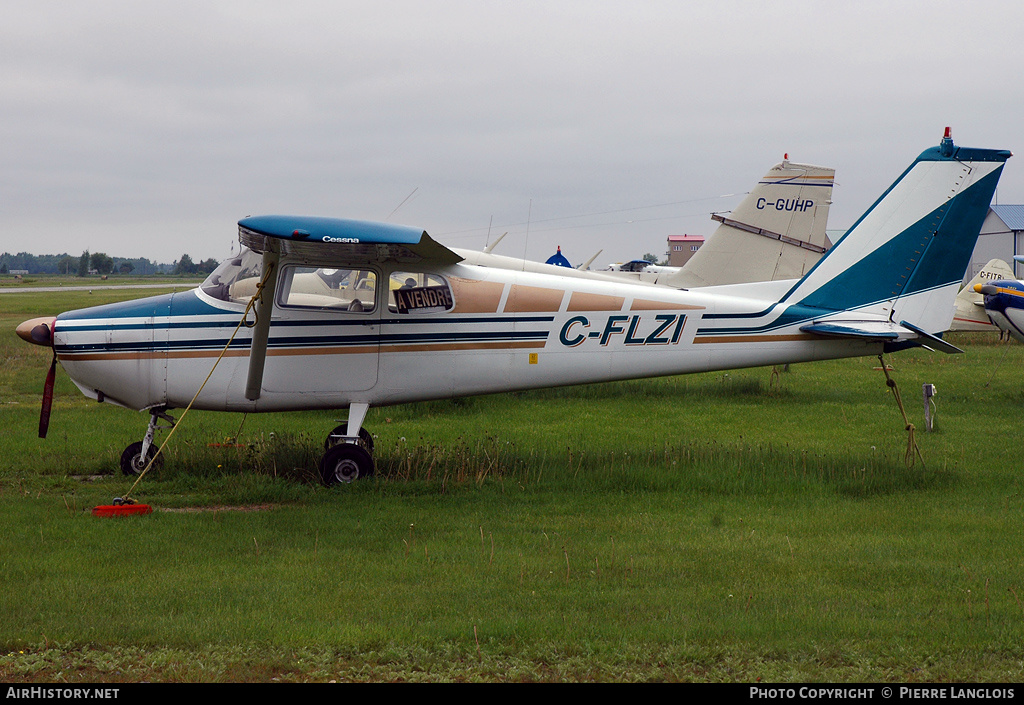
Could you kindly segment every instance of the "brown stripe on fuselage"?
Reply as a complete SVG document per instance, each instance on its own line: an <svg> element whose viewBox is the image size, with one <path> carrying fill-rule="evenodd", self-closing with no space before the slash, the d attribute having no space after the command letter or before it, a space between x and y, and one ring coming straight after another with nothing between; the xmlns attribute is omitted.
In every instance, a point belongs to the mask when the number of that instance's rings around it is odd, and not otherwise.
<svg viewBox="0 0 1024 705"><path fill-rule="evenodd" d="M468 313L472 314L485 313L497 313L504 287L503 283L481 281L453 277L449 279L455 300L454 313Z"/></svg>
<svg viewBox="0 0 1024 705"><path fill-rule="evenodd" d="M559 290L513 284L505 304L504 313L558 312L565 292Z"/></svg>
<svg viewBox="0 0 1024 705"><path fill-rule="evenodd" d="M464 343L450 343L391 345L381 346L381 353L412 352L422 352L480 350L504 350L534 348L541 348L545 347L545 341L522 341L520 342L486 342Z"/></svg>
<svg viewBox="0 0 1024 705"><path fill-rule="evenodd" d="M801 341L822 340L821 337L809 334L792 334L788 335L749 335L727 336L716 336L694 337L694 344L703 343L739 343L762 342L786 342Z"/></svg>

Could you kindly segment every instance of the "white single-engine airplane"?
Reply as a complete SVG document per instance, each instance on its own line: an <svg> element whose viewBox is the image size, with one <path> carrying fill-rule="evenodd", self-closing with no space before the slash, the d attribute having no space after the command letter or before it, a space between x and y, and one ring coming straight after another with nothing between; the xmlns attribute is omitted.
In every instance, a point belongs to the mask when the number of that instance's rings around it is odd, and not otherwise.
<svg viewBox="0 0 1024 705"><path fill-rule="evenodd" d="M350 481L373 473L372 440L362 425L370 406L535 388L879 354L912 346L961 352L936 336L949 328L955 298L1009 151L955 147L948 133L939 146L925 151L802 279L680 290L634 283L472 265L416 227L311 217L267 216L245 218L238 223L243 255L222 264L200 287L191 291L80 310L22 323L18 333L29 341L52 346L57 360L86 396L152 414L145 440L127 447L122 458L123 471L138 474L152 455L154 430L169 409L192 408L249 412L348 408L348 420L329 435L319 471L325 484ZM237 326L255 300L255 322L251 328Z"/></svg>

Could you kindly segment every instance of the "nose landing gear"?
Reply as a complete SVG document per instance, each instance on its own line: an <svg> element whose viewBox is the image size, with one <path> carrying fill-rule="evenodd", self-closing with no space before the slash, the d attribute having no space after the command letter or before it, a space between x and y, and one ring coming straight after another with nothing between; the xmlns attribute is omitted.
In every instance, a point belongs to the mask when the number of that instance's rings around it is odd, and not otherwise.
<svg viewBox="0 0 1024 705"><path fill-rule="evenodd" d="M120 461L121 472L127 476L138 476L150 463L156 455L157 448L154 443L154 439L156 430L166 430L174 427L175 421L166 411L164 407L151 409L149 426L143 440L131 444L123 451ZM158 457L154 463L155 468L162 464L162 458ZM167 425L158 425L159 420L165 421Z"/></svg>

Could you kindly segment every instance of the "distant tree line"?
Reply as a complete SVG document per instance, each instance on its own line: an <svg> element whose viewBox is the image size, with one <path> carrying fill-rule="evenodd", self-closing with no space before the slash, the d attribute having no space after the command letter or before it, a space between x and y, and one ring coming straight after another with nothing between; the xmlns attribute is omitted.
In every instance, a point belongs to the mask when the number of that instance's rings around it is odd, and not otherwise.
<svg viewBox="0 0 1024 705"><path fill-rule="evenodd" d="M86 276L91 273L106 275L114 273L126 275L175 274L207 274L217 267L218 262L212 258L196 263L186 254L172 264L156 263L146 258L125 258L113 257L101 252L91 253L87 250L77 257L67 253L52 255L35 255L24 252L13 254L6 252L0 254L0 274L7 274L13 271L26 271L30 274L56 274Z"/></svg>
<svg viewBox="0 0 1024 705"><path fill-rule="evenodd" d="M181 258L173 264L173 274L210 274L219 264L217 260L211 258L197 263L194 262L188 254L183 254Z"/></svg>

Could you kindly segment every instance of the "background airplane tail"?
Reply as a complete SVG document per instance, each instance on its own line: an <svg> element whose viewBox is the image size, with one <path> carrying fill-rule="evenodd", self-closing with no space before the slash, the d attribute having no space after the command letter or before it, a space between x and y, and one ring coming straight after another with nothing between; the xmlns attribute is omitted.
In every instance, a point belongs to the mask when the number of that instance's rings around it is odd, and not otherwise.
<svg viewBox="0 0 1024 705"><path fill-rule="evenodd" d="M986 264L969 283L962 287L956 299L956 309L950 331L992 331L997 329L988 316L984 307L984 296L975 289L975 285L1003 279L1015 279L1014 272L1006 262L998 259L993 259Z"/></svg>
<svg viewBox="0 0 1024 705"><path fill-rule="evenodd" d="M954 303L1003 167L1011 152L956 147L947 133L940 146L924 151L916 160L817 264L782 300L791 304L833 311L860 311L875 319L883 316L899 326L905 323L933 334L946 331L952 322Z"/></svg>
<svg viewBox="0 0 1024 705"><path fill-rule="evenodd" d="M725 216L712 216L721 224L679 272L657 282L676 287L698 287L746 282L797 279L807 273L827 249L826 227L835 171L831 168L795 163L786 160L772 167L734 211Z"/></svg>

